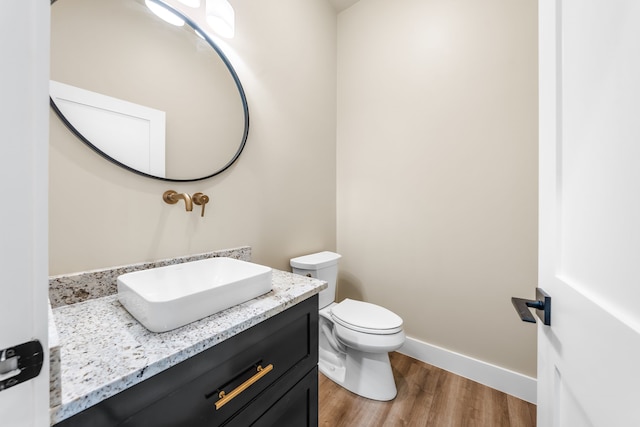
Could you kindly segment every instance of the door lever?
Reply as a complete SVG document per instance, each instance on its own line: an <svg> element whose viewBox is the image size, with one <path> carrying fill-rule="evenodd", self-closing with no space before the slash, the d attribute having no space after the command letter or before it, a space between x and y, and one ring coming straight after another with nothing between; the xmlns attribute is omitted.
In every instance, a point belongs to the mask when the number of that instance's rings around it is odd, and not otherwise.
<svg viewBox="0 0 640 427"><path fill-rule="evenodd" d="M542 320L545 325L551 325L551 298L545 291L540 288L536 288L536 300L531 300L513 297L511 299L513 305L522 321L533 323L537 323L534 317L528 308L535 308L538 317Z"/></svg>
<svg viewBox="0 0 640 427"><path fill-rule="evenodd" d="M36 377L39 375L43 365L44 354L42 346L38 340L34 340L17 346L0 350L0 392L28 380Z"/></svg>

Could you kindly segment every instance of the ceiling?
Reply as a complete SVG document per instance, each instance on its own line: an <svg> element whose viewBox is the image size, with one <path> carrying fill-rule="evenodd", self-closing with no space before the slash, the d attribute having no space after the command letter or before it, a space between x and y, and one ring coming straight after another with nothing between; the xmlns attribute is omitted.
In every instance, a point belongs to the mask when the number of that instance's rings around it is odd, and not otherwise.
<svg viewBox="0 0 640 427"><path fill-rule="evenodd" d="M348 8L359 1L360 0L329 0L329 1L334 7L338 13L339 13Z"/></svg>

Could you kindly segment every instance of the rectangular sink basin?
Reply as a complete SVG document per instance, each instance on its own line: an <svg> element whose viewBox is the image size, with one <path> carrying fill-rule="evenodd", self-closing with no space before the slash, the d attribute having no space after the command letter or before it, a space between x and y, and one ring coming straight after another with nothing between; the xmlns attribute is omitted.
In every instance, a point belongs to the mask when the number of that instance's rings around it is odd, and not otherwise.
<svg viewBox="0 0 640 427"><path fill-rule="evenodd" d="M118 299L131 315L152 332L163 332L180 327L271 291L272 287L272 268L230 258L220 257L167 266L124 274L117 278Z"/></svg>

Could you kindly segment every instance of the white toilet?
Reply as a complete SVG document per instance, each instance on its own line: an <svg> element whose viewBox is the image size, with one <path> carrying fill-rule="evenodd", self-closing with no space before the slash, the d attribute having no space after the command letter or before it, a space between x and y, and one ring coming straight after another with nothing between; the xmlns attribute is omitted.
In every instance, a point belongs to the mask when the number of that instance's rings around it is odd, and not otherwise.
<svg viewBox="0 0 640 427"><path fill-rule="evenodd" d="M326 251L290 259L290 264L294 273L319 279L328 282L328 288L319 294L319 369L324 375L350 391L366 398L383 401L394 400L397 392L387 352L400 348L406 339L402 327L403 321L399 316L385 308L369 303L347 299L339 303L335 303L336 282L337 278L339 254Z"/></svg>

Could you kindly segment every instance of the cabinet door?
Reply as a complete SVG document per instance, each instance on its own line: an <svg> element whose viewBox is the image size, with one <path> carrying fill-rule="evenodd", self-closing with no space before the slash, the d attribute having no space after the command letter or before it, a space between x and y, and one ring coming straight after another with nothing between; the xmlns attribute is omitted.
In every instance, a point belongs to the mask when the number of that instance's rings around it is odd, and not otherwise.
<svg viewBox="0 0 640 427"><path fill-rule="evenodd" d="M162 427L187 426L192 427L208 427L219 425L232 416L257 397L280 377L290 371L297 372L297 377L301 378L316 362L309 354L308 345L311 323L308 315L303 315L290 320L288 324L274 331L265 331L260 334L260 340L220 363L216 363L214 368L203 373L197 378L183 386L175 389L171 393L130 417L122 423L123 427L145 426ZM220 395L222 391L231 397L224 405L218 406L225 401ZM301 370L295 367L306 368Z"/></svg>
<svg viewBox="0 0 640 427"><path fill-rule="evenodd" d="M318 371L315 367L300 379L290 375L286 375L280 380L264 391L260 396L223 426L227 427L245 427L249 426L262 427L272 426L277 427L318 427Z"/></svg>
<svg viewBox="0 0 640 427"><path fill-rule="evenodd" d="M318 374L317 367L310 372L297 384L290 390L256 421L252 426L258 427L279 426L304 427L318 427Z"/></svg>

